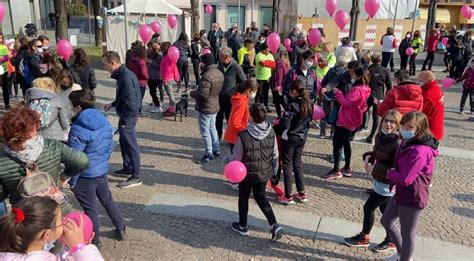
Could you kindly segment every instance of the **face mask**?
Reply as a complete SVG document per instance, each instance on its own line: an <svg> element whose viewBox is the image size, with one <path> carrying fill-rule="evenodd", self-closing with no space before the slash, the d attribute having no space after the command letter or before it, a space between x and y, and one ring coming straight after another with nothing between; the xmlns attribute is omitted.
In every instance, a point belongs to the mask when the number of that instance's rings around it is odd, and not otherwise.
<svg viewBox="0 0 474 261"><path fill-rule="evenodd" d="M307 69L311 68L313 66L313 62L305 62L304 65Z"/></svg>
<svg viewBox="0 0 474 261"><path fill-rule="evenodd" d="M44 50L48 50L49 49L49 45L44 45L43 48Z"/></svg>
<svg viewBox="0 0 474 261"><path fill-rule="evenodd" d="M203 34L202 37L206 38L207 36L207 34Z"/></svg>
<svg viewBox="0 0 474 261"><path fill-rule="evenodd" d="M351 83L353 84L357 81L355 79L351 79Z"/></svg>
<svg viewBox="0 0 474 261"><path fill-rule="evenodd" d="M407 139L407 140L412 138L415 137L415 131L410 131L400 130L400 135L401 135L403 139Z"/></svg>
<svg viewBox="0 0 474 261"><path fill-rule="evenodd" d="M383 128L381 128L381 132L385 135L391 134L389 133Z"/></svg>
<svg viewBox="0 0 474 261"><path fill-rule="evenodd" d="M255 99L256 95L256 92L252 92L250 96L250 99Z"/></svg>
<svg viewBox="0 0 474 261"><path fill-rule="evenodd" d="M38 53L43 53L43 47L39 47L41 48L37 48L36 51Z"/></svg>
<svg viewBox="0 0 474 261"><path fill-rule="evenodd" d="M54 241L48 242L43 246L43 250L48 252L53 248L55 247L54 243L57 241L55 239Z"/></svg>
<svg viewBox="0 0 474 261"><path fill-rule="evenodd" d="M259 43L262 44L266 41L264 40L259 40Z"/></svg>
<svg viewBox="0 0 474 261"><path fill-rule="evenodd" d="M406 35L406 38L411 38L411 35Z"/></svg>
<svg viewBox="0 0 474 261"><path fill-rule="evenodd" d="M324 64L319 64L319 66L322 70L325 66Z"/></svg>

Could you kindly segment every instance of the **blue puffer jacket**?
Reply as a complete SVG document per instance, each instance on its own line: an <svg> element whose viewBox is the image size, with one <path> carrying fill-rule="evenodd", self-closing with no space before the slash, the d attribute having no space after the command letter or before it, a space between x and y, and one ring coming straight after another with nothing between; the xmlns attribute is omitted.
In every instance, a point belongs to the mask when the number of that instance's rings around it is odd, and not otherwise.
<svg viewBox="0 0 474 261"><path fill-rule="evenodd" d="M113 130L111 125L101 112L95 109L86 109L73 119L73 123L70 129L68 143L69 146L83 152L88 156L90 163L88 168L81 172L79 176L77 176L70 181L70 185L74 187L78 177L91 178L101 176L107 173L109 169L109 161L112 151Z"/></svg>

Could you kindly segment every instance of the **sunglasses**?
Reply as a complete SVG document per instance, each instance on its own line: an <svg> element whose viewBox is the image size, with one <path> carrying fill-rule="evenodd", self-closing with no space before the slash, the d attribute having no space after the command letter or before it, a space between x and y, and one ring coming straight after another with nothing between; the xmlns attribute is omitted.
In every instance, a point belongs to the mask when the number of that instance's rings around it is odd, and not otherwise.
<svg viewBox="0 0 474 261"><path fill-rule="evenodd" d="M44 45L41 45L37 46L34 47L38 48L42 48L43 46Z"/></svg>

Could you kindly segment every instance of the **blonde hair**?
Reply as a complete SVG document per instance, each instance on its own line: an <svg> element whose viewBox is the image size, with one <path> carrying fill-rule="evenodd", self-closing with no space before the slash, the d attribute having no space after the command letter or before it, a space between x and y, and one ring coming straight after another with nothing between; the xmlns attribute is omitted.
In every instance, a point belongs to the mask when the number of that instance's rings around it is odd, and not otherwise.
<svg viewBox="0 0 474 261"><path fill-rule="evenodd" d="M322 45L322 50L327 52L331 53L335 50L334 49L332 42L328 41L330 42L324 42Z"/></svg>
<svg viewBox="0 0 474 261"><path fill-rule="evenodd" d="M360 43L354 43L352 47L354 48L356 52L361 52L363 51L362 46Z"/></svg>
<svg viewBox="0 0 474 261"><path fill-rule="evenodd" d="M402 117L402 116L397 110L393 109L391 109L384 114L380 122L379 127L379 133L380 133L383 127L383 123L386 118L389 117L395 119L396 123L396 131L399 131L400 129L400 124Z"/></svg>
<svg viewBox="0 0 474 261"><path fill-rule="evenodd" d="M415 132L415 137L412 139L423 140L433 137L432 136L432 134L429 128L429 123L427 118L425 114L421 112L417 111L413 111L405 114L403 116L400 123L402 125L413 121L418 129Z"/></svg>
<svg viewBox="0 0 474 261"><path fill-rule="evenodd" d="M56 93L60 93L61 91L61 90L55 83L51 78L47 77L42 77L34 80L32 84L33 84L33 88L34 87L44 90Z"/></svg>

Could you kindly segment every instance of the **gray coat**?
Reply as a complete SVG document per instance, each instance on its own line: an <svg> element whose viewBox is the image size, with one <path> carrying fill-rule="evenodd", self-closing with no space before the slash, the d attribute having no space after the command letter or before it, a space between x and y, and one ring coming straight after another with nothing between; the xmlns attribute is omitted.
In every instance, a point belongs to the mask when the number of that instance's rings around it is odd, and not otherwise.
<svg viewBox="0 0 474 261"><path fill-rule="evenodd" d="M204 67L201 75L201 79L197 90L191 92L190 96L196 100L195 108L198 112L206 114L211 114L216 113L220 110L219 103L219 95L223 87L224 81L224 76L222 72L218 68L217 70L217 65L213 64Z"/></svg>
<svg viewBox="0 0 474 261"><path fill-rule="evenodd" d="M31 100L45 99L49 99L51 104L49 124L44 128L40 130L42 136L47 139L64 140L64 131L68 130L70 125L70 121L68 115L68 111L62 100L58 94L45 90L37 88L31 88L26 91L25 100L26 104L30 104Z"/></svg>

